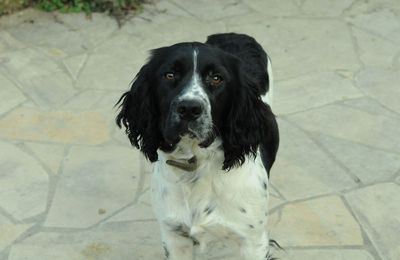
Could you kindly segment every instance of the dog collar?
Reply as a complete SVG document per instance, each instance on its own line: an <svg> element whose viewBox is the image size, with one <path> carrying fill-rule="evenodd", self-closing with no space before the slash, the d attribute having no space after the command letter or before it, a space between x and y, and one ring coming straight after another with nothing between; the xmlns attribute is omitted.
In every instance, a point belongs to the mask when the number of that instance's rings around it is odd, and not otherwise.
<svg viewBox="0 0 400 260"><path fill-rule="evenodd" d="M171 166L175 167L182 170L191 172L196 170L198 168L197 159L194 155L192 158L188 159L173 160L167 160L166 163L167 164Z"/></svg>

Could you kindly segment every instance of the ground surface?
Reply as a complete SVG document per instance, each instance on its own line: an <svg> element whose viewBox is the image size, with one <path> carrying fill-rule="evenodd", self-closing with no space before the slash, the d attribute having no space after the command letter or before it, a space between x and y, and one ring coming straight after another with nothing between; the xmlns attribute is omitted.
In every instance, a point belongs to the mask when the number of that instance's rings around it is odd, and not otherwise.
<svg viewBox="0 0 400 260"><path fill-rule="evenodd" d="M120 30L114 20L104 15L94 15L91 21L78 14L60 15L44 14L31 9L0 20L0 259L80 260L85 259L162 259L158 228L151 209L149 195L149 166L113 123L115 103L146 59L147 50L181 41L204 41L207 35L217 32L243 32L254 36L268 51L273 60L276 81L274 110L278 117L282 140L277 162L273 169L269 226L270 233L287 251L282 253L281 259L363 259L400 260L400 5L398 0L367 1L347 0L238 1L234 0L204 1L169 0L147 7L141 15L129 21ZM216 248L209 259L234 259L230 250Z"/></svg>

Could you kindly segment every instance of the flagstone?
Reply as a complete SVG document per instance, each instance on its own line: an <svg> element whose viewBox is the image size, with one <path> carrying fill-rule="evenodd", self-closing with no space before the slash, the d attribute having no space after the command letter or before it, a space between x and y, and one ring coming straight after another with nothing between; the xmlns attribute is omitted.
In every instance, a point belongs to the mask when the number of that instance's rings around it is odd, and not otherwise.
<svg viewBox="0 0 400 260"><path fill-rule="evenodd" d="M271 178L270 179L274 187L288 200L293 200L315 196L340 191L358 185L330 158L304 133L294 125L290 124L283 120L279 120L280 136L281 142L277 158L272 170Z"/></svg>
<svg viewBox="0 0 400 260"><path fill-rule="evenodd" d="M8 32L4 30L0 30L0 53L12 50L23 48L25 47L25 45L16 39L10 34Z"/></svg>
<svg viewBox="0 0 400 260"><path fill-rule="evenodd" d="M31 108L20 107L8 114L4 118L0 119L0 137L12 140L39 141L67 144L100 144L110 140L110 135L109 125L111 122L100 112L90 111L77 113L66 111L42 111Z"/></svg>
<svg viewBox="0 0 400 260"><path fill-rule="evenodd" d="M382 183L360 189L347 193L345 197L354 212L355 215L367 234L369 238L377 248L378 252L383 259L394 260L400 258L400 246L398 238L400 231L400 205L397 198L400 196L400 186L393 183Z"/></svg>
<svg viewBox="0 0 400 260"><path fill-rule="evenodd" d="M400 153L400 139L392 136L400 136L400 120L388 117L382 115L372 114L356 109L339 105L340 104L333 104L318 109L314 109L309 111L288 116L289 120L294 121L304 129L308 131L319 133L347 140L364 144L382 149L385 149L396 153Z"/></svg>
<svg viewBox="0 0 400 260"><path fill-rule="evenodd" d="M1 99L0 106L0 115L5 113L20 104L26 100L25 96L21 93L11 81L7 79L4 75L0 74L0 101Z"/></svg>
<svg viewBox="0 0 400 260"><path fill-rule="evenodd" d="M351 6L354 1L352 0L331 1L329 0L304 0L306 1L302 1L300 5L301 11L305 16L310 17L310 16L315 17L335 17L340 16L343 12L345 10Z"/></svg>
<svg viewBox="0 0 400 260"><path fill-rule="evenodd" d="M258 0L248 0L243 3L250 7L255 11L263 14L267 17L271 17L292 16L298 16L300 12L300 11L297 5L292 1L268 0L270 1Z"/></svg>
<svg viewBox="0 0 400 260"><path fill-rule="evenodd" d="M49 180L48 175L38 162L34 158L15 146L6 142L0 140L0 197L0 206L15 218L21 220L39 215L44 212L46 208Z"/></svg>
<svg viewBox="0 0 400 260"><path fill-rule="evenodd" d="M38 105L42 108L47 109L53 108L59 106L75 94L72 82L69 76L53 61L37 51L32 49L24 49L16 51L3 53L0 54L0 63L2 63L0 69L16 82L21 89L28 96Z"/></svg>
<svg viewBox="0 0 400 260"><path fill-rule="evenodd" d="M371 97L377 100L383 106L391 110L397 112L400 116L400 93L399 89L400 83L400 70L392 71L394 70L387 70L379 68L367 68L357 75L356 81L360 89L366 93Z"/></svg>
<svg viewBox="0 0 400 260"><path fill-rule="evenodd" d="M6 218L4 216L0 215L0 252L2 251L14 241L23 233L33 225L31 224L15 224L11 222Z"/></svg>
<svg viewBox="0 0 400 260"><path fill-rule="evenodd" d="M251 12L249 8L240 2L233 0L222 0L214 2L211 9L208 1L206 0L191 1L179 0L173 0L171 1L189 13L198 18L205 21L210 20L217 20L222 19L228 17L242 15Z"/></svg>
<svg viewBox="0 0 400 260"><path fill-rule="evenodd" d="M359 56L364 65L369 67L376 68L384 68L389 69L393 67L393 60L400 49L399 45L392 42L376 35L367 32L356 27L352 27L352 33L356 39L359 50Z"/></svg>
<svg viewBox="0 0 400 260"><path fill-rule="evenodd" d="M272 58L274 77L275 80L285 80L307 74L311 73L316 74L327 71L342 70L352 72L357 71L360 66L359 62L353 47L352 37L345 23L333 20L286 18L269 18L264 15L256 13L233 18L226 20L228 31L244 32L256 38ZM298 28L307 28L307 30L301 30Z"/></svg>
<svg viewBox="0 0 400 260"><path fill-rule="evenodd" d="M58 174L61 163L64 157L65 150L65 146L61 145L53 144L48 144L28 142L24 144L34 153L34 154L39 160L47 166L50 171L50 174L54 176Z"/></svg>
<svg viewBox="0 0 400 260"><path fill-rule="evenodd" d="M43 260L63 259L68 260L72 259L81 260L86 260L133 259L141 259L146 260L161 259L163 254L157 222L151 221L149 222L138 222L110 223L99 226L90 230L70 232L40 232L31 236L23 241L12 246L8 259L12 260L27 259L35 259L39 254Z"/></svg>
<svg viewBox="0 0 400 260"><path fill-rule="evenodd" d="M77 80L79 73L82 69L83 68L88 57L87 53L74 56L65 58L63 61L63 62L70 74L74 80Z"/></svg>
<svg viewBox="0 0 400 260"><path fill-rule="evenodd" d="M400 168L400 154L391 153L375 149L352 142L328 136L320 135L318 139L327 150L347 168L364 183L369 183L388 180L392 178Z"/></svg>
<svg viewBox="0 0 400 260"><path fill-rule="evenodd" d="M296 260L300 259L315 260L327 259L332 260L345 260L349 259L354 260L376 260L369 252L365 250L355 249L301 249L297 250L288 250L281 254L285 256L279 259Z"/></svg>
<svg viewBox="0 0 400 260"><path fill-rule="evenodd" d="M346 20L352 24L357 27L373 33L383 38L391 41L398 44L400 43L400 21L396 15L395 11L388 9L381 9L378 13L376 9L369 12L357 14L357 15L347 17ZM392 3L396 6L398 4Z"/></svg>
<svg viewBox="0 0 400 260"><path fill-rule="evenodd" d="M125 147L105 145L106 146L92 147L78 146L72 148L69 154L65 159L63 172L60 176L56 189L55 195L45 222L45 227L82 228L86 228L91 226L110 216L110 215L126 206L134 200L136 191L141 188L138 176L141 174L140 160L137 153L133 153L131 149Z"/></svg>
<svg viewBox="0 0 400 260"><path fill-rule="evenodd" d="M278 241L284 247L296 246L300 247L305 246L358 246L363 245L363 240L360 226L348 210L340 198L336 196L330 196L289 204L284 206L281 212L274 212L269 219L269 225L271 232L271 237Z"/></svg>
<svg viewBox="0 0 400 260"><path fill-rule="evenodd" d="M332 72L322 72L317 74L312 73L291 79L277 82L274 94L274 109L278 115L296 112L313 108L346 99L360 97L364 95L352 84L352 80L341 77Z"/></svg>

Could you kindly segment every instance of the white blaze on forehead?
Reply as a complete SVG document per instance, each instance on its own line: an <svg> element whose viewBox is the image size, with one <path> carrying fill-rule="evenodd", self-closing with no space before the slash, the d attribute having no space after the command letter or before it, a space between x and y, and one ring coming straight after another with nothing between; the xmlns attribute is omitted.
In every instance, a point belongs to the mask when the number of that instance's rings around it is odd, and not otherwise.
<svg viewBox="0 0 400 260"><path fill-rule="evenodd" d="M202 86L202 84L198 70L198 50L195 49L193 52L193 71L192 76L188 84L184 89L181 96L178 98L181 100L200 100L206 103L209 103L208 98L208 97Z"/></svg>

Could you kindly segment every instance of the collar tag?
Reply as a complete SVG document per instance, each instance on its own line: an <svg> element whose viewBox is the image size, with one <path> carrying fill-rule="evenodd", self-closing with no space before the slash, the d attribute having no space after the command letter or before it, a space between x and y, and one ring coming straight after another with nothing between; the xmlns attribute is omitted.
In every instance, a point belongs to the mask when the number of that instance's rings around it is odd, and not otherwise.
<svg viewBox="0 0 400 260"><path fill-rule="evenodd" d="M187 160L178 160L180 161L174 160L167 160L166 163L167 164L171 166L175 167L184 171L192 172L196 170L198 168L197 159L194 155L193 157Z"/></svg>

